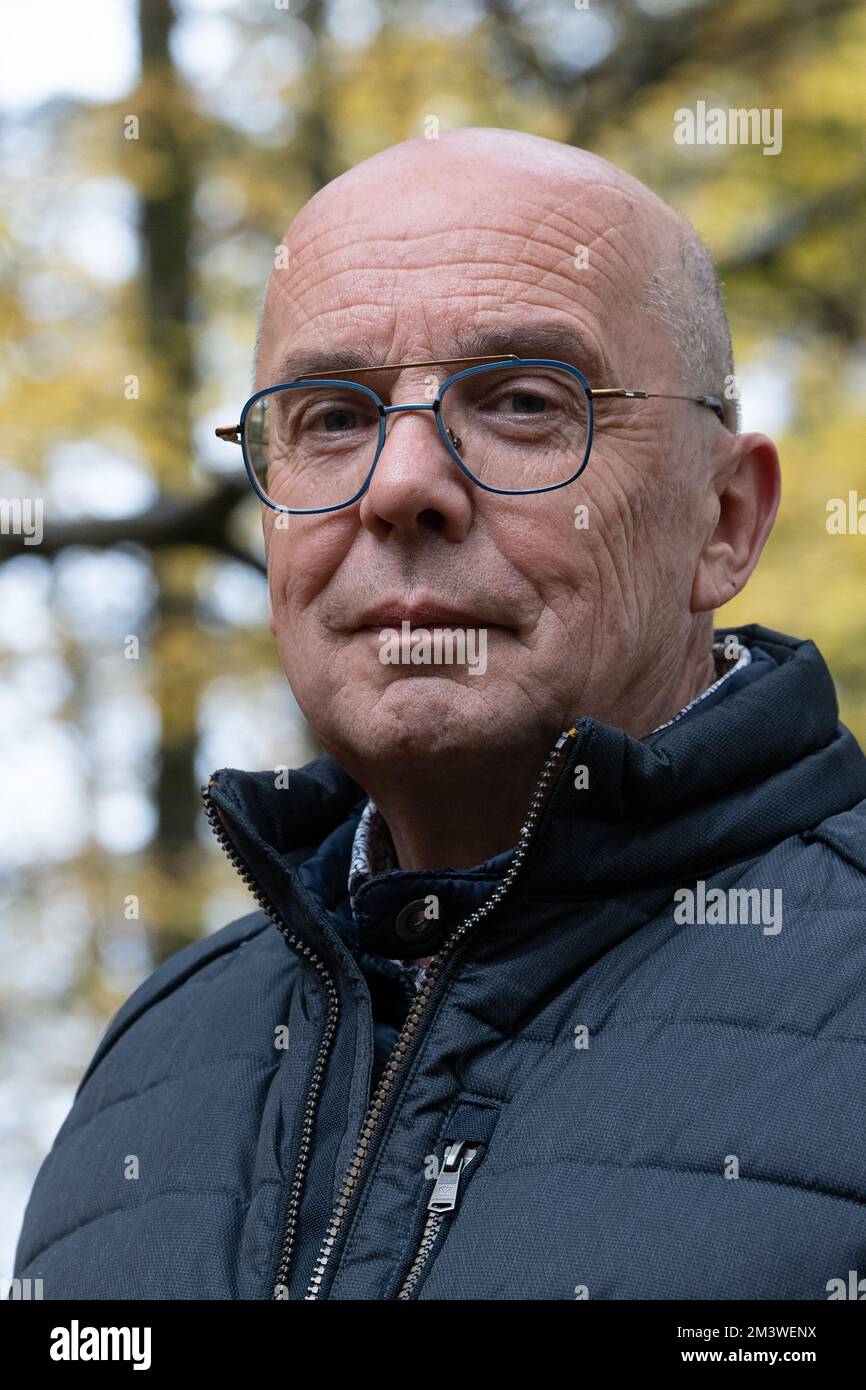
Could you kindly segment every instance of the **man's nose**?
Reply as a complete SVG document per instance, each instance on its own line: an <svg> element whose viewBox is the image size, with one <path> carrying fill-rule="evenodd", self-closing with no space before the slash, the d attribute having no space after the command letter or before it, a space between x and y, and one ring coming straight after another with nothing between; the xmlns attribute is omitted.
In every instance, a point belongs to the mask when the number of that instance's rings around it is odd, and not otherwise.
<svg viewBox="0 0 866 1390"><path fill-rule="evenodd" d="M463 539L471 525L475 507L474 486L461 472L447 450L440 436L432 407L425 403L386 406L386 438L369 487L360 503L360 520L367 529L383 540L392 529L410 536L434 533L454 542Z"/></svg>

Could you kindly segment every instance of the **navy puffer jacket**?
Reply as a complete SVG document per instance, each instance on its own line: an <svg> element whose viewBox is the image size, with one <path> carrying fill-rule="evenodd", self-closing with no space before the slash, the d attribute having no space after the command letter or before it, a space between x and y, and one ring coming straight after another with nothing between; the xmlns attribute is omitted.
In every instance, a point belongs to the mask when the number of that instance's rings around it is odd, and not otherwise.
<svg viewBox="0 0 866 1390"><path fill-rule="evenodd" d="M866 760L838 719L832 680L815 646L752 626L739 631L764 671L643 741L584 718L552 750L515 853L470 871L378 874L363 887L357 924L345 902L351 842L365 795L329 758L317 759L276 790L272 773L219 772L206 796L213 826L262 908L175 955L144 982L109 1024L34 1187L20 1240L15 1275L42 1279L45 1298L611 1299L827 1299L828 1284L866 1266ZM388 959L434 954L434 961L414 998ZM383 1062L375 1046L390 1030L394 1049Z"/></svg>

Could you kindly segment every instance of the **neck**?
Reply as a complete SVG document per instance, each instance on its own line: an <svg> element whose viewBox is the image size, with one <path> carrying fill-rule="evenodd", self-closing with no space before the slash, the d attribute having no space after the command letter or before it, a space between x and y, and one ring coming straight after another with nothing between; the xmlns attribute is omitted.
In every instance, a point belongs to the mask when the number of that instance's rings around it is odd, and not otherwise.
<svg viewBox="0 0 866 1390"><path fill-rule="evenodd" d="M391 832L401 868L423 870L445 867L460 869L471 868L516 844L542 768L554 739L538 741L535 747L514 760L497 747L488 758L471 760L461 759L460 774L429 778L419 795L420 784L413 778L414 787L407 793L407 785L382 784L371 793Z"/></svg>

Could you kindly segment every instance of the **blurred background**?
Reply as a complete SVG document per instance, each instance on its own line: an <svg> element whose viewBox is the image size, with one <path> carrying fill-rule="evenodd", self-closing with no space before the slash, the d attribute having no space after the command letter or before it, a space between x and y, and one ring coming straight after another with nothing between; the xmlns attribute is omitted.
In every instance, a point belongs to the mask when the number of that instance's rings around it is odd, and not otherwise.
<svg viewBox="0 0 866 1390"><path fill-rule="evenodd" d="M109 1016L161 959L254 905L212 841L201 812L199 788L214 768L298 766L316 752L271 647L258 513L237 451L214 440L213 426L234 421L249 391L256 312L277 244L293 214L322 184L376 150L431 128L483 125L519 128L592 149L640 177L691 217L719 261L731 317L745 428L770 432L780 443L785 479L781 516L755 579L717 623L756 621L818 642L835 676L843 717L866 744L866 535L827 533L828 501L866 496L866 298L866 6L846 0L350 0L39 0L3 0L0 51L0 306L6 331L0 379L0 498L44 500L43 543L0 534L0 1270L8 1277L27 1193ZM700 100L709 106L782 108L783 152L766 157L757 146L676 145L673 113Z"/></svg>

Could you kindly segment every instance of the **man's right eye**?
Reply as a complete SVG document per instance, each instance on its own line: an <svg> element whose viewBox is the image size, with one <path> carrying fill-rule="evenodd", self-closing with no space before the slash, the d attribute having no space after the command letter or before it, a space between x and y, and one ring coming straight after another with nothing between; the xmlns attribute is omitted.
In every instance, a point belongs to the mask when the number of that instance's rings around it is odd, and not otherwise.
<svg viewBox="0 0 866 1390"><path fill-rule="evenodd" d="M359 423L357 412L347 408L329 410L323 417L324 428L329 431L343 431L357 428Z"/></svg>

